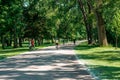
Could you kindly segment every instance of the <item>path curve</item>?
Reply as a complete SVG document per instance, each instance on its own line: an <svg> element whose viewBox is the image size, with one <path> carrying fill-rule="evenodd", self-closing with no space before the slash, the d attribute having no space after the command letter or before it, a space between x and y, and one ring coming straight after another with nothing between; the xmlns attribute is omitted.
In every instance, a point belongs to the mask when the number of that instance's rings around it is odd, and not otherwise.
<svg viewBox="0 0 120 80"><path fill-rule="evenodd" d="M5 59L2 61L0 61L0 80L94 80L94 78L88 73L86 68L82 65L80 65L76 59L75 54L73 49L74 45L70 44L67 44L67 45L59 47L59 50L57 50L56 51L55 46L48 47L44 49L41 49L36 51L26 52L26 53L15 56Z"/></svg>

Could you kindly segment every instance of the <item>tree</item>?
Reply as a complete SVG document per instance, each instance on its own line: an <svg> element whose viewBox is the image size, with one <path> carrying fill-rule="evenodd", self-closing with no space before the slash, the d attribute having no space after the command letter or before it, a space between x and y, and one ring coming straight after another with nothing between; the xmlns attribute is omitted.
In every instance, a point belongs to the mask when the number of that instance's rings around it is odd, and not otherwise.
<svg viewBox="0 0 120 80"><path fill-rule="evenodd" d="M120 43L118 39L118 42L116 38L118 38L119 40L120 36L119 33L120 35L119 26L116 25L116 23L119 24L120 23L119 20L119 14L118 16L119 12L120 6L119 7L120 1L116 1L110 0L108 1L104 1L104 4L102 12L103 12L103 19L104 17L106 27L107 33L108 42L114 46L115 46L116 42L118 45Z"/></svg>
<svg viewBox="0 0 120 80"><path fill-rule="evenodd" d="M118 39L120 36L120 10L117 8L114 13L113 19L111 20L110 24L114 26L111 26L111 32L115 38L115 41L114 39L116 46L117 49L118 45Z"/></svg>
<svg viewBox="0 0 120 80"><path fill-rule="evenodd" d="M84 22L86 29L87 36L88 44L92 44L92 21L90 24L89 20L88 22L89 16L91 13L91 9L90 5L86 2L82 3L84 2L82 0L78 0L78 2L80 6L80 7L83 17ZM87 11L86 8L86 3L87 5Z"/></svg>
<svg viewBox="0 0 120 80"><path fill-rule="evenodd" d="M92 10L96 16L97 24L98 31L99 45L102 46L107 46L108 44L106 34L105 26L104 21L101 10L102 10L102 6L103 6L102 0L95 1L89 0L85 2L87 3L85 4L88 4L88 10L90 10L89 13L92 13L90 11ZM82 11L84 17L84 21L87 27L87 18L87 16L85 10L85 8L83 4L82 0L78 0L80 5L80 7ZM91 28L89 27L88 27L88 31L86 32L90 31L91 32ZM95 6L91 6L94 4L95 4ZM90 25L92 24L88 24L89 25ZM90 30L89 29L90 28Z"/></svg>
<svg viewBox="0 0 120 80"><path fill-rule="evenodd" d="M97 19L98 32L99 44L101 46L108 46L108 44L107 40L105 27L104 20L102 15L101 8L103 3L102 0L98 0L98 3L96 0L97 5L96 3L97 6L95 12Z"/></svg>
<svg viewBox="0 0 120 80"><path fill-rule="evenodd" d="M99 45L102 46L106 46L108 45L107 40L110 42L114 43L114 42L118 43L119 41L118 40L120 36L119 33L119 7L120 1L106 0L96 0L98 1L90 0L76 0L78 1L72 0L18 0L0 0L0 10L1 10L0 15L0 32L1 40L3 48L7 46L11 46L13 40L14 44L14 47L18 47L18 43L19 41L19 46L22 46L22 39L26 37L29 38L33 38L39 42L42 43L43 39L50 40L52 41L50 42L54 42L54 39L58 38L59 39L67 39L72 40L76 38L79 39L85 38L87 34L88 44L92 44L94 39L95 41L98 37ZM107 32L107 38L106 35L106 30ZM97 37L96 33L97 34L99 35ZM113 39L117 38L116 39L116 40Z"/></svg>

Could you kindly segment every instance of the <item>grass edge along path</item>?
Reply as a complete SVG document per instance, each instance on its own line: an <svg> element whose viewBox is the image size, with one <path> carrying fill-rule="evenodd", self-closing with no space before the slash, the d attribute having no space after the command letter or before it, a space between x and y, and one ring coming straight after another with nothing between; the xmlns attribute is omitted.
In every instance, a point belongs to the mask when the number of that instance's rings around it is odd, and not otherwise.
<svg viewBox="0 0 120 80"><path fill-rule="evenodd" d="M3 49L0 49L0 60L2 60L8 57L9 57L13 56L18 55L25 52L30 51L29 48L30 47L20 47L18 48ZM46 47L55 45L53 44L43 44L43 45L35 47L34 50L40 49Z"/></svg>
<svg viewBox="0 0 120 80"><path fill-rule="evenodd" d="M93 46L89 46L85 43L81 43L81 44L75 47L76 52L77 56L79 59L79 60L84 62L85 66L87 66L90 70L90 72L94 74L97 77L99 77L95 79L100 80L120 80L120 48L116 49L113 47L101 47Z"/></svg>

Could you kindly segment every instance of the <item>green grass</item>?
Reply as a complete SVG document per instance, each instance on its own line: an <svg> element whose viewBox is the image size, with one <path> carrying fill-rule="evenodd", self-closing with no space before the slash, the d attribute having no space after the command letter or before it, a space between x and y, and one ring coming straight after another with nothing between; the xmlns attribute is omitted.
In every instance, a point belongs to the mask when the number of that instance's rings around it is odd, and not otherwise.
<svg viewBox="0 0 120 80"><path fill-rule="evenodd" d="M21 48L16 48L4 49L0 49L0 59L4 59L4 58L12 56L25 52L29 50L28 47L23 47Z"/></svg>
<svg viewBox="0 0 120 80"><path fill-rule="evenodd" d="M29 47L27 46L19 48L17 48L7 47L6 49L2 49L1 47L1 43L0 46L0 60L8 57L17 55L21 53L29 51ZM40 46L35 47L35 50L45 47L54 45L52 44L43 44ZM27 44L26 43L26 45L27 45Z"/></svg>
<svg viewBox="0 0 120 80"><path fill-rule="evenodd" d="M89 46L86 44L81 44L75 48L76 50L77 56L78 56L80 60L84 61L87 67L90 68L91 71L98 77L99 77L100 80L120 80L120 48L116 49L112 47L101 47L93 46Z"/></svg>

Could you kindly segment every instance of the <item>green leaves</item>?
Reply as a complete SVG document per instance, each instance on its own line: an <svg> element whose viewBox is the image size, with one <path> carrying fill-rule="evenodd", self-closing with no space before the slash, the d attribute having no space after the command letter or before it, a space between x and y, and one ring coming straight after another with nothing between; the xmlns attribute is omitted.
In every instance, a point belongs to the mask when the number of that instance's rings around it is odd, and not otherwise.
<svg viewBox="0 0 120 80"><path fill-rule="evenodd" d="M1 9L0 16L0 32L1 30L4 34L1 35L5 35L4 31L5 32L6 31L13 34L16 29L16 31L17 37L24 34L24 37L32 37L37 38L41 37L48 38L56 38L54 37L63 38L70 38L70 39L78 37L79 38L80 37L81 38L86 36L85 25L83 24L83 20L84 21L78 5L78 2L74 0L0 0L0 11ZM85 10L87 14L85 15L87 16L86 21L88 23L90 23L92 30L90 30L96 33L92 35L96 35L97 33L96 26L96 22L95 15L93 10L97 9L100 10L101 13L106 25L106 29L110 32L109 33L113 35L118 34L119 38L120 36L120 12L120 1L118 0L100 0L103 1L99 3L95 3L98 1L92 0L84 0L83 3L85 5L84 10ZM91 9L88 8L91 8L94 7L92 11ZM90 3L92 6L92 7L88 4ZM31 33L30 34L30 35L27 34ZM92 2L87 2L90 1Z"/></svg>

